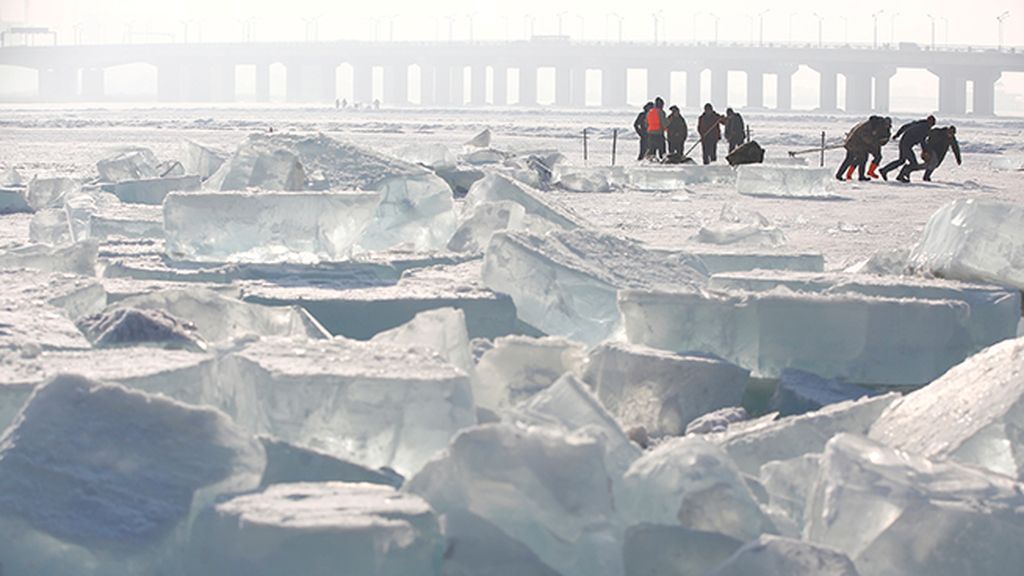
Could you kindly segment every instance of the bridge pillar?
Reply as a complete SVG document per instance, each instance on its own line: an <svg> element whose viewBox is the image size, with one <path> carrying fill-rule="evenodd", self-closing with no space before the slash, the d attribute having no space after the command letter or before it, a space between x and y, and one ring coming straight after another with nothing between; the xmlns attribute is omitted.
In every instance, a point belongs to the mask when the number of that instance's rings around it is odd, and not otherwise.
<svg viewBox="0 0 1024 576"><path fill-rule="evenodd" d="M420 68L420 105L425 106L432 106L436 104L436 72L434 67L424 64L419 64Z"/></svg>
<svg viewBox="0 0 1024 576"><path fill-rule="evenodd" d="M846 112L854 112L859 113L870 112L872 108L871 102L872 88L871 84L872 76L867 72L862 71L860 72L851 72L846 75Z"/></svg>
<svg viewBox="0 0 1024 576"><path fill-rule="evenodd" d="M174 64L166 64L158 66L157 77L157 96L159 101L164 102L175 102L184 100L185 86L185 66L176 63Z"/></svg>
<svg viewBox="0 0 1024 576"><path fill-rule="evenodd" d="M837 73L834 69L822 68L817 70L820 75L820 86L819 90L820 100L819 111L832 112L837 111L838 107L838 103L837 98L838 94Z"/></svg>
<svg viewBox="0 0 1024 576"><path fill-rule="evenodd" d="M962 115L966 114L966 78L959 73L951 72L946 72L940 75L939 111L945 115Z"/></svg>
<svg viewBox="0 0 1024 576"><path fill-rule="evenodd" d="M482 106L487 104L486 93L487 80L486 75L486 67L482 65L478 65L471 68L471 94L470 103L475 106Z"/></svg>
<svg viewBox="0 0 1024 576"><path fill-rule="evenodd" d="M995 84L1000 78L1002 74L1000 71L986 71L973 77L973 114L979 116L994 116L995 112L994 108L995 104Z"/></svg>
<svg viewBox="0 0 1024 576"><path fill-rule="evenodd" d="M876 71L874 75L874 110L879 113L888 113L890 109L891 89L891 79L895 74L895 69L887 69L880 71Z"/></svg>
<svg viewBox="0 0 1024 576"><path fill-rule="evenodd" d="M384 103L391 105L402 106L408 103L408 67L404 65L386 67L384 71L383 87L384 91Z"/></svg>
<svg viewBox="0 0 1024 576"><path fill-rule="evenodd" d="M270 66L265 64L257 64L255 71L255 98L257 102L270 102Z"/></svg>
<svg viewBox="0 0 1024 576"><path fill-rule="evenodd" d="M792 77L796 70L787 68L777 71L777 99L776 110L781 111L788 111L792 110Z"/></svg>
<svg viewBox="0 0 1024 576"><path fill-rule="evenodd" d="M571 105L575 108L584 108L586 105L586 74L587 70L585 66L575 66L570 69L571 89Z"/></svg>
<svg viewBox="0 0 1024 576"><path fill-rule="evenodd" d="M572 79L570 75L570 69L565 67L556 68L556 76L555 105L564 108L571 106L572 98Z"/></svg>
<svg viewBox="0 0 1024 576"><path fill-rule="evenodd" d="M622 68L606 68L602 70L602 106L605 108L622 108L627 106L626 71Z"/></svg>
<svg viewBox="0 0 1024 576"><path fill-rule="evenodd" d="M236 79L235 75L236 69L234 65L231 64L213 65L207 69L206 73L211 75L210 80L210 90L209 97L212 101L221 102L230 102L235 100L235 93Z"/></svg>
<svg viewBox="0 0 1024 576"><path fill-rule="evenodd" d="M466 84L465 70L463 66L455 66L450 69L450 84L449 91L451 103L460 107L465 104L465 82Z"/></svg>
<svg viewBox="0 0 1024 576"><path fill-rule="evenodd" d="M764 100L763 96L764 90L764 72L761 70L747 70L747 101L746 106L749 108L759 109L764 108Z"/></svg>
<svg viewBox="0 0 1024 576"><path fill-rule="evenodd" d="M712 69L711 96L712 103L717 107L723 108L728 105L728 70L723 68Z"/></svg>
<svg viewBox="0 0 1024 576"><path fill-rule="evenodd" d="M647 101L653 101L657 97L661 97L666 103L666 109L671 100L671 71L666 69L654 68L649 68L647 71Z"/></svg>
<svg viewBox="0 0 1024 576"><path fill-rule="evenodd" d="M434 68L433 86L433 104L442 107L446 107L452 104L451 93L452 76L450 66L444 65L439 65Z"/></svg>
<svg viewBox="0 0 1024 576"><path fill-rule="evenodd" d="M536 106L537 102L537 67L519 67L519 97L518 106Z"/></svg>
<svg viewBox="0 0 1024 576"><path fill-rule="evenodd" d="M689 108L700 109L702 105L700 101L701 93L701 69L693 68L686 71L686 97L685 106Z"/></svg>
<svg viewBox="0 0 1024 576"><path fill-rule="evenodd" d="M47 68L39 71L39 99L46 101L66 101L74 99L77 89L77 70L70 68Z"/></svg>
<svg viewBox="0 0 1024 576"><path fill-rule="evenodd" d="M496 106L506 106L508 103L508 68L501 66L493 66L492 89L492 103Z"/></svg>
<svg viewBox="0 0 1024 576"><path fill-rule="evenodd" d="M305 81L307 75L302 64L293 62L286 64L286 100L289 102L301 102L305 101L305 95L303 89Z"/></svg>
<svg viewBox="0 0 1024 576"><path fill-rule="evenodd" d="M369 64L353 64L353 101L366 105L372 104L374 99L373 90L373 66Z"/></svg>
<svg viewBox="0 0 1024 576"><path fill-rule="evenodd" d="M105 77L104 70L99 68L86 68L81 70L81 98L87 101L98 101L102 100L105 94Z"/></svg>

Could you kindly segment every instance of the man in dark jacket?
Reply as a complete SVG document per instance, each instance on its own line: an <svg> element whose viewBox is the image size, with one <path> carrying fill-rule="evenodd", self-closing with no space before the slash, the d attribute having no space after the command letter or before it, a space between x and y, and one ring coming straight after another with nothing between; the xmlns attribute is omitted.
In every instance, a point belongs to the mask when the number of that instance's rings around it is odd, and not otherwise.
<svg viewBox="0 0 1024 576"><path fill-rule="evenodd" d="M868 156L871 154L877 157L881 156L882 135L886 132L885 125L885 119L879 116L871 116L868 120L856 125L847 135L844 145L847 153L836 174L836 178L841 181L850 179L854 169L859 169L859 181L865 181L871 180L865 174L865 169Z"/></svg>
<svg viewBox="0 0 1024 576"><path fill-rule="evenodd" d="M644 105L643 111L636 117L634 124L634 128L639 137L639 154L637 160L643 160L647 153L647 129L646 118L648 113L654 106L654 102L649 102Z"/></svg>
<svg viewBox="0 0 1024 576"><path fill-rule="evenodd" d="M744 143L746 139L745 124L740 114L735 112L731 108L727 108L726 113L724 132L725 137L729 145L729 152L731 153L738 147Z"/></svg>
<svg viewBox="0 0 1024 576"><path fill-rule="evenodd" d="M687 137L688 127L677 106L674 105L670 107L670 113L667 119L667 130L668 152L669 158L675 161L682 161L685 143Z"/></svg>
<svg viewBox="0 0 1024 576"><path fill-rule="evenodd" d="M707 165L714 161L717 161L717 145L721 138L721 132L720 127L724 120L722 116L716 112L710 103L706 103L704 107L704 111L698 120L698 131L702 145L703 151L703 164Z"/></svg>
<svg viewBox="0 0 1024 576"><path fill-rule="evenodd" d="M934 128L930 130L923 146L923 154L924 164L919 164L915 166L904 166L897 179L903 182L910 182L909 176L913 171L925 170L923 180L931 182L931 176L934 171L943 161L947 152L952 148L958 165L962 164L961 152L956 137L956 130L953 125L946 128Z"/></svg>
<svg viewBox="0 0 1024 576"><path fill-rule="evenodd" d="M918 167L918 161L913 150L914 146L923 146L925 140L936 121L934 117L930 115L925 119L916 121L902 125L893 138L899 138L899 158L888 164L881 169L881 176L886 180L889 172L906 164L911 168Z"/></svg>

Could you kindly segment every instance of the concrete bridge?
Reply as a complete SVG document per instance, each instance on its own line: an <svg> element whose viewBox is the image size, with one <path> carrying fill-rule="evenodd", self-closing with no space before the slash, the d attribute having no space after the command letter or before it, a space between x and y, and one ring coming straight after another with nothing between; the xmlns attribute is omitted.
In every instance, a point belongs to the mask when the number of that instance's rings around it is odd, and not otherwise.
<svg viewBox="0 0 1024 576"><path fill-rule="evenodd" d="M602 107L627 106L627 70L647 70L648 95L669 95L671 73L686 73L686 107L700 106L702 72L709 69L711 100L720 106L727 101L729 71L745 72L748 108L764 108L765 76L775 75L777 110L792 109L792 76L802 64L820 73L820 110L838 110L838 75L845 76L845 109L849 112L888 112L891 80L898 68L925 69L939 78L939 111L946 115L966 114L968 83L972 85L974 114L986 116L994 115L994 85L1004 72L1024 72L1024 51L1017 49L925 48L912 43L880 48L852 46L679 44L575 42L563 37L536 37L529 41L425 43L421 42L201 43L47 46L9 46L0 48L0 64L38 70L40 100L52 101L103 100L105 68L142 63L156 67L158 100L166 102L226 102L235 100L236 69L240 66L254 66L256 100L270 100L270 67L281 64L286 70L286 99L291 102L334 102L338 65L351 65L354 100L365 103L373 101L374 70L382 72L383 104L408 105L411 77L419 81L420 104L433 106L468 105L537 105L538 70L553 69L556 107L584 107L588 82L599 82ZM509 94L509 77L517 75L518 94Z"/></svg>

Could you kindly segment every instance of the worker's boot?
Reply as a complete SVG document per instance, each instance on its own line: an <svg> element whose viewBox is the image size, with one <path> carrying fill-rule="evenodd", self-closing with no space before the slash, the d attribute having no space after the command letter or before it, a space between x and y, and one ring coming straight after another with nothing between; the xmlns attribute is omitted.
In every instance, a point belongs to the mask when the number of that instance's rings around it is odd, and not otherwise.
<svg viewBox="0 0 1024 576"><path fill-rule="evenodd" d="M872 162L869 167L868 174L871 178L876 179L880 178L876 171L878 168L878 163Z"/></svg>
<svg viewBox="0 0 1024 576"><path fill-rule="evenodd" d="M845 175L845 180L851 180L853 175L853 173L856 168L856 166L852 165L848 167L848 168Z"/></svg>

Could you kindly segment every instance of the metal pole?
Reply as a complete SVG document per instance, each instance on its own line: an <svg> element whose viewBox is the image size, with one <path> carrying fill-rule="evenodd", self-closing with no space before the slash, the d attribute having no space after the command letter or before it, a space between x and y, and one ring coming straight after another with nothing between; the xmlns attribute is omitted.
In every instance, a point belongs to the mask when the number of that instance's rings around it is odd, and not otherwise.
<svg viewBox="0 0 1024 576"><path fill-rule="evenodd" d="M824 168L825 163L826 136L825 131L822 131L821 136L821 144L820 167Z"/></svg>
<svg viewBox="0 0 1024 576"><path fill-rule="evenodd" d="M587 130L588 129L584 128L583 133L583 158L586 166L588 159L588 145Z"/></svg>
<svg viewBox="0 0 1024 576"><path fill-rule="evenodd" d="M614 128L613 133L613 141L611 161L611 165L614 166L616 161L617 143L617 134L618 130Z"/></svg>

